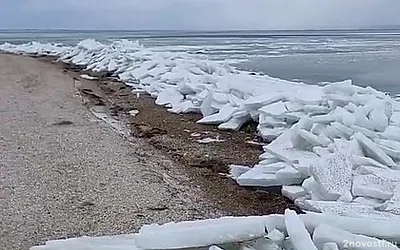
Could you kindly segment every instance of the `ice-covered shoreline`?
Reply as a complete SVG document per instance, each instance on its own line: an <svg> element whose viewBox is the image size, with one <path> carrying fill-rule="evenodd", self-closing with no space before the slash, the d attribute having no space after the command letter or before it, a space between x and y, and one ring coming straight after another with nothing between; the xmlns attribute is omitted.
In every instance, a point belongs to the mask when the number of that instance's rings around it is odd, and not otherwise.
<svg viewBox="0 0 400 250"><path fill-rule="evenodd" d="M116 41L107 46L92 40L84 40L75 47L65 47L58 45L33 43L25 45L0 44L0 51L15 53L56 56L65 62L83 66L88 70L95 72L111 72L125 83L138 91L145 91L155 98L155 103L167 107L168 111L176 113L199 112L204 116L198 123L215 124L221 129L238 130L246 121L253 120L258 122L258 130L264 139L273 142L263 148L265 152L261 155L259 164L251 168L239 166L232 166L232 175L241 186L278 186L283 185L282 194L293 200L298 206L307 211L344 216L348 218L371 219L378 221L400 220L400 103L384 93L369 87L365 88L352 85L351 80L319 86L302 84L236 70L228 65L215 62L183 53L163 52L156 52L130 41ZM333 234L346 235L346 233L332 229ZM386 235L369 235L381 238Z"/></svg>

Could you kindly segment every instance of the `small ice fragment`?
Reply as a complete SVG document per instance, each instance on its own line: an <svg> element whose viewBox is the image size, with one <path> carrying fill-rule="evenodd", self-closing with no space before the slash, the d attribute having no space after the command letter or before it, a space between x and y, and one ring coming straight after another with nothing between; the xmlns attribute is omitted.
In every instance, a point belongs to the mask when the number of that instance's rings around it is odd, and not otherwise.
<svg viewBox="0 0 400 250"><path fill-rule="evenodd" d="M216 142L223 142L225 141L218 138L212 138L208 137L206 138L205 138L198 140L198 142L204 144Z"/></svg>
<svg viewBox="0 0 400 250"><path fill-rule="evenodd" d="M327 242L329 243L325 243L322 248L322 250L339 250L338 245L336 243L332 242Z"/></svg>
<svg viewBox="0 0 400 250"><path fill-rule="evenodd" d="M139 110L131 110L130 109L129 114L134 117L139 114Z"/></svg>
<svg viewBox="0 0 400 250"><path fill-rule="evenodd" d="M79 76L83 79L90 80L96 80L99 78L92 76L90 76L86 74L83 74Z"/></svg>
<svg viewBox="0 0 400 250"><path fill-rule="evenodd" d="M307 191L301 186L283 186L281 191L282 195L288 198L293 201L296 200L296 199L304 196L307 195Z"/></svg>

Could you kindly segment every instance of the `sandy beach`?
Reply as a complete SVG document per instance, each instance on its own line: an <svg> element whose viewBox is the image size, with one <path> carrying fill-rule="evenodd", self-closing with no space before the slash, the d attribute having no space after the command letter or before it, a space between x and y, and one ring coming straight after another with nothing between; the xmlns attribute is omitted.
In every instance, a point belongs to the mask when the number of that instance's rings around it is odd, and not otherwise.
<svg viewBox="0 0 400 250"><path fill-rule="evenodd" d="M202 191L192 185L182 168L140 139L124 139L103 122L99 120L83 105L75 87L75 81L56 67L32 58L1 54L0 59L0 206L1 249L25 249L49 240L82 235L106 235L135 232L142 224L209 217L214 217L221 214L216 207L205 199Z"/></svg>

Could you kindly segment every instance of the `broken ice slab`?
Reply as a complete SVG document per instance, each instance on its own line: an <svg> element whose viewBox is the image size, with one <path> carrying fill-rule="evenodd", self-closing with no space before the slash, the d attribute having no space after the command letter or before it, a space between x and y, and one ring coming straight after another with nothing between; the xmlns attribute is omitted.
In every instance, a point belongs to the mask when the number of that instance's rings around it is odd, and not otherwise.
<svg viewBox="0 0 400 250"><path fill-rule="evenodd" d="M309 177L303 181L302 186L310 195L312 200L323 200L332 199L332 197L324 197L327 196L325 192L324 194L319 184L315 181L313 177ZM300 205L299 207L301 207Z"/></svg>
<svg viewBox="0 0 400 250"><path fill-rule="evenodd" d="M292 133L293 133L292 129L285 132L281 135L275 140L267 146L263 147L265 151L286 162L290 164L295 164L293 163L307 165L311 164L320 158L315 153L301 150L294 148L291 139Z"/></svg>
<svg viewBox="0 0 400 250"><path fill-rule="evenodd" d="M222 104L225 104L229 102L228 98L228 94L226 93L218 92L214 92L213 95L214 100Z"/></svg>
<svg viewBox="0 0 400 250"><path fill-rule="evenodd" d="M371 139L373 139L380 138L380 137L379 133L377 133L369 129L365 128L355 125L351 125L350 127L356 132L360 133Z"/></svg>
<svg viewBox="0 0 400 250"><path fill-rule="evenodd" d="M319 146L315 146L314 148L313 146L312 152L313 152L319 156L321 157L325 155L328 155L332 153L330 149L328 148L323 147Z"/></svg>
<svg viewBox="0 0 400 250"><path fill-rule="evenodd" d="M320 135L318 136L304 129L300 129L296 131L293 132L296 132L305 140L313 146L328 146L331 142L329 139Z"/></svg>
<svg viewBox="0 0 400 250"><path fill-rule="evenodd" d="M179 103L172 103L171 106L173 107L167 110L169 112L178 114L183 113L183 114L193 112L197 112L199 111L199 107L195 106L191 101L186 100Z"/></svg>
<svg viewBox="0 0 400 250"><path fill-rule="evenodd" d="M158 96L155 102L158 105L164 105L174 103L180 103L184 98L182 94L175 88L167 88L158 94Z"/></svg>
<svg viewBox="0 0 400 250"><path fill-rule="evenodd" d="M320 115L329 113L331 111L329 107L317 105L306 105L303 107L303 111L308 114L313 115Z"/></svg>
<svg viewBox="0 0 400 250"><path fill-rule="evenodd" d="M260 126L273 128L278 127L286 127L287 125L286 121L282 118L284 117L277 118L267 115L264 113L260 113L258 117L258 121ZM251 115L251 112L250 113Z"/></svg>
<svg viewBox="0 0 400 250"><path fill-rule="evenodd" d="M373 159L368 157L364 157L356 155L352 155L352 158L353 164L355 168L361 166L372 166L378 168L385 169L389 169L389 167L383 164L378 162Z"/></svg>
<svg viewBox="0 0 400 250"><path fill-rule="evenodd" d="M400 242L400 224L397 222L400 220L390 220L374 219L366 217L360 218L355 218L344 216L339 216L332 214L326 214L318 213L308 212L305 214L300 215L300 217L305 224L308 231L313 232L321 224L325 224L345 230L350 232L354 234L359 234L383 239L394 242Z"/></svg>
<svg viewBox="0 0 400 250"><path fill-rule="evenodd" d="M250 170L251 168L247 166L237 165L231 165L229 166L230 170L229 172L232 178L232 179L236 180L239 176L246 172Z"/></svg>
<svg viewBox="0 0 400 250"><path fill-rule="evenodd" d="M333 122L332 124L331 122L331 126L336 129L340 131L341 132L345 135L346 139L348 139L354 134L354 130L349 127L337 122Z"/></svg>
<svg viewBox="0 0 400 250"><path fill-rule="evenodd" d="M385 207L383 210L383 211L392 213L398 215L400 215L400 183L396 183L396 186L394 190L394 194L391 199L386 202Z"/></svg>
<svg viewBox="0 0 400 250"><path fill-rule="evenodd" d="M135 237L135 241L137 246L144 249L174 249L198 247L245 241L254 239L267 235L266 228L272 227L277 223L273 216L251 216L249 217L224 217L217 219L212 219L197 221L190 221L175 223L168 223L160 226L155 224L151 225L143 226Z"/></svg>
<svg viewBox="0 0 400 250"><path fill-rule="evenodd" d="M284 102L280 101L274 103L266 105L259 109L258 110L263 113L267 115L267 116L278 117L282 116L283 114L287 112L286 106Z"/></svg>
<svg viewBox="0 0 400 250"><path fill-rule="evenodd" d="M278 96L276 92L271 92L263 94L254 96L244 101L243 106L248 110L252 110L257 109L263 106L277 102L283 99L283 97L279 95Z"/></svg>
<svg viewBox="0 0 400 250"><path fill-rule="evenodd" d="M400 171L398 170L384 169L377 168L373 166L360 166L357 170L357 172L361 174L366 175L370 174L375 176L383 180L383 182L387 183L392 182L400 182Z"/></svg>
<svg viewBox="0 0 400 250"><path fill-rule="evenodd" d="M374 210L374 207L369 205L365 205L357 203L352 203L332 201L323 201L305 200L300 204L301 206L299 207L305 211L309 211L321 213L332 214L336 214L342 216L357 218L372 218L381 220L382 219L388 220L393 219L399 219L400 217L393 216L391 217L387 216L387 214L379 211Z"/></svg>
<svg viewBox="0 0 400 250"><path fill-rule="evenodd" d="M277 186L286 185L297 184L295 183L282 183L282 181L276 179L276 175L274 174L265 174L261 173L251 172L251 174L249 173L245 173L238 177L236 181L240 186L247 187L273 187Z"/></svg>
<svg viewBox="0 0 400 250"><path fill-rule="evenodd" d="M263 237L251 241L247 241L240 244L241 245L240 250L282 250L282 248L275 242L267 237Z"/></svg>
<svg viewBox="0 0 400 250"><path fill-rule="evenodd" d="M297 170L291 166L288 166L276 172L276 179L281 182L284 183L301 184L304 179L304 176Z"/></svg>
<svg viewBox="0 0 400 250"><path fill-rule="evenodd" d="M312 240L309 234L306 229L304 224L297 214L293 211L288 209L285 212L285 221L286 229L288 233L290 240L294 248L294 249L299 250L318 250L317 249Z"/></svg>
<svg viewBox="0 0 400 250"><path fill-rule="evenodd" d="M283 186L281 190L282 195L288 198L293 201L296 199L304 196L307 195L307 191L301 186Z"/></svg>
<svg viewBox="0 0 400 250"><path fill-rule="evenodd" d="M253 169L257 169L257 171L260 171L267 174L270 173L274 174L283 169L290 167L291 166L284 162L277 162L275 163L267 164L263 164L255 165Z"/></svg>
<svg viewBox="0 0 400 250"><path fill-rule="evenodd" d="M251 117L249 116L245 116L243 117L238 117L240 118L233 117L228 121L219 125L218 128L218 129L223 130L231 130L238 131L247 121L251 120Z"/></svg>
<svg viewBox="0 0 400 250"><path fill-rule="evenodd" d="M368 156L383 164L391 167L396 166L396 165L392 159L381 149L373 141L369 139L364 135L360 133L355 133L354 137L360 144L366 153L366 156Z"/></svg>
<svg viewBox="0 0 400 250"><path fill-rule="evenodd" d="M313 234L313 239L316 246L321 250L324 244L333 242L341 249L353 249L362 250L373 249L378 250L383 249L398 250L400 249L388 241L362 235L357 235L339 228L336 228L327 224L320 224L315 230Z"/></svg>
<svg viewBox="0 0 400 250"><path fill-rule="evenodd" d="M395 159L400 159L400 142L395 141L393 140L375 139L374 142L377 143L380 148L391 157Z"/></svg>
<svg viewBox="0 0 400 250"><path fill-rule="evenodd" d="M336 200L347 191L350 191L352 182L352 171L353 165L350 156L345 154L335 153L335 154L324 156L315 164L311 166L310 171L315 180L320 186L322 190L320 191L330 200Z"/></svg>
<svg viewBox="0 0 400 250"><path fill-rule="evenodd" d="M344 154L348 154L352 156L358 156L363 157L364 155L362 150L357 140L354 139L349 141L350 140L342 139L334 139L333 148L334 151Z"/></svg>
<svg viewBox="0 0 400 250"><path fill-rule="evenodd" d="M229 104L227 104L222 106L218 113L207 116L198 121L197 122L197 123L204 124L220 124L226 122L231 118L233 114L236 110L237 109L233 107Z"/></svg>
<svg viewBox="0 0 400 250"><path fill-rule="evenodd" d="M128 234L124 235L109 236L97 237L89 237L85 236L83 237L60 240L47 241L45 245L33 247L29 250L71 250L69 249L78 250L90 250L88 249L104 250L108 249L123 250L127 249L134 250L141 250L136 245L134 238L135 238L135 234Z"/></svg>
<svg viewBox="0 0 400 250"><path fill-rule="evenodd" d="M280 159L276 158L273 156L272 158L268 158L260 161L259 164L260 165L269 165L275 163L281 162Z"/></svg>
<svg viewBox="0 0 400 250"><path fill-rule="evenodd" d="M383 113L383 110L375 109L373 109L369 115L369 119L373 124L375 132L376 131L383 132L388 127L389 123L388 117Z"/></svg>
<svg viewBox="0 0 400 250"><path fill-rule="evenodd" d="M325 94L333 94L337 93L346 95L351 96L356 93L356 89L354 85L352 85L352 80L348 79L340 82L330 83L322 88Z"/></svg>
<svg viewBox="0 0 400 250"><path fill-rule="evenodd" d="M290 178L282 174L281 178L278 178L276 174L269 172L275 171L275 170L262 165L258 165L258 166L246 172L237 178L237 183L241 186L265 187L279 186L284 185L290 185L297 184L301 183L302 179L297 176L295 178L291 177Z"/></svg>
<svg viewBox="0 0 400 250"><path fill-rule="evenodd" d="M263 140L267 142L271 142L281 135L283 133L289 129L281 127L271 128L259 125L257 129Z"/></svg>
<svg viewBox="0 0 400 250"><path fill-rule="evenodd" d="M360 204L374 207L374 208L382 206L384 202L384 200L377 199L369 197L358 197L354 199L353 202Z"/></svg>
<svg viewBox="0 0 400 250"><path fill-rule="evenodd" d="M358 175L353 177L353 184L352 191L353 195L358 196L372 197L373 198L384 200L390 199L393 195L393 191L395 187L393 183L389 183L378 177L370 174L371 175Z"/></svg>
<svg viewBox="0 0 400 250"><path fill-rule="evenodd" d="M384 138L391 140L400 141L400 127L396 126L388 126L385 131L381 134Z"/></svg>
<svg viewBox="0 0 400 250"><path fill-rule="evenodd" d="M329 243L324 243L322 247L322 250L339 250L338 245L336 243L332 242L327 242Z"/></svg>

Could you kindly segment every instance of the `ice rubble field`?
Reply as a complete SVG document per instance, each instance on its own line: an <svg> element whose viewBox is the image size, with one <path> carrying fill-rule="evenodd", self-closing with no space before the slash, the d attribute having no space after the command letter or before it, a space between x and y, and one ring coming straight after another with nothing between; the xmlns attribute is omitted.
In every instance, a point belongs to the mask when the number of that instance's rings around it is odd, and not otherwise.
<svg viewBox="0 0 400 250"><path fill-rule="evenodd" d="M133 87L135 92L146 92L156 99L156 104L166 106L171 113L201 112L203 118L198 123L218 125L220 129L238 130L243 124L251 119L258 122L258 131L265 140L273 142L264 147L259 164L253 167L231 165L231 175L239 185L265 187L282 185L282 194L293 201L308 214L298 216L287 210L285 215L273 215L260 217L226 218L212 220L144 226L137 235L100 238L82 238L63 241L50 242L43 249L113 249L162 249L209 246L214 250L224 247L233 248L227 243L242 242L234 247L256 249L399 249L387 241L400 241L400 166L400 103L386 94L369 87L365 88L352 85L350 80L317 86L302 84L237 70L229 66L184 53L152 51L136 42L124 40L105 45L92 40L84 40L75 47L66 47L61 45L32 43L22 45L0 44L0 51L22 54L52 55L67 63L84 66L93 72L111 72L126 84ZM382 243L386 248L372 247Z"/></svg>

